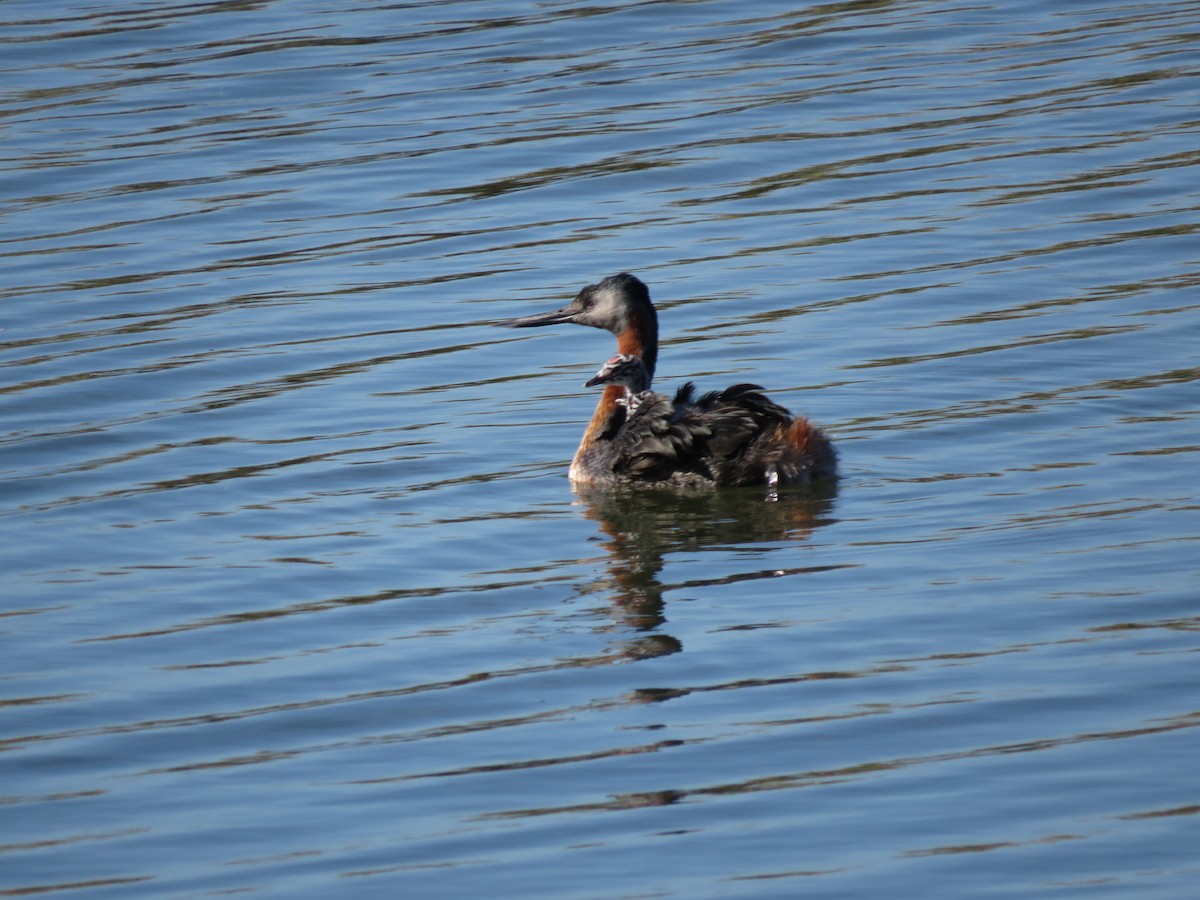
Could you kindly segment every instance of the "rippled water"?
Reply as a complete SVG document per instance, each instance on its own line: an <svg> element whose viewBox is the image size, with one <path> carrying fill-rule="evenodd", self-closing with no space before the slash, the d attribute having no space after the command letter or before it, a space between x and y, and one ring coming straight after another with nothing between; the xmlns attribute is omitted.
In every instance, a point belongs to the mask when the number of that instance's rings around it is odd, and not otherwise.
<svg viewBox="0 0 1200 900"><path fill-rule="evenodd" d="M1197 537L1200 23L1195 3L439 3L374 7L296 2L50 4L0 6L3 129L0 340L3 603L0 630L0 896L732 896L1069 896L1192 897L1197 877ZM612 349L609 335L586 329L509 332L494 321L561 305L584 284L624 269L649 282L665 329L658 383L754 381L829 428L845 474L835 490L765 502L761 493L571 492L564 470L596 397L580 386Z"/></svg>

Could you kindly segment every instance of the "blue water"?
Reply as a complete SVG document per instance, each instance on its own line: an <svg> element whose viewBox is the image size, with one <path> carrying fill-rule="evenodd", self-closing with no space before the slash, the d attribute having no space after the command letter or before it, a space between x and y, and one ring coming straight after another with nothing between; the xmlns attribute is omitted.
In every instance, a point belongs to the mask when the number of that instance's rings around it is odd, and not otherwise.
<svg viewBox="0 0 1200 900"><path fill-rule="evenodd" d="M1194 3L472 3L353 7L294 2L50 6L18 1L0 7L0 197L0 896L34 896L864 897L1193 896L1197 875L1197 538L1200 23ZM591 329L503 330L496 321L561 306L584 285L622 270L638 273L658 304L664 339L656 385L753 383L824 425L840 449L843 476L835 489L768 499L757 489L702 493L573 491L564 474L596 396L581 385L613 350L611 336Z"/></svg>

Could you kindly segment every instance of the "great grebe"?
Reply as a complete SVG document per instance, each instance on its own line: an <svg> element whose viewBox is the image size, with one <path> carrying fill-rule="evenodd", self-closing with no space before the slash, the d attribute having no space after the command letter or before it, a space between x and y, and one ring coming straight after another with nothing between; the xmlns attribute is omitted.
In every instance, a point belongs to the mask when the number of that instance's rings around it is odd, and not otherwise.
<svg viewBox="0 0 1200 900"><path fill-rule="evenodd" d="M821 430L806 418L792 414L762 394L759 385L741 384L697 397L690 381L671 398L650 391L658 350L657 316L646 286L634 276L624 272L583 288L571 303L558 310L506 321L510 327L533 327L564 323L587 325L607 330L616 335L618 352L588 384L605 387L568 472L574 482L589 483L706 486L723 485L797 485L836 477L836 451Z"/></svg>

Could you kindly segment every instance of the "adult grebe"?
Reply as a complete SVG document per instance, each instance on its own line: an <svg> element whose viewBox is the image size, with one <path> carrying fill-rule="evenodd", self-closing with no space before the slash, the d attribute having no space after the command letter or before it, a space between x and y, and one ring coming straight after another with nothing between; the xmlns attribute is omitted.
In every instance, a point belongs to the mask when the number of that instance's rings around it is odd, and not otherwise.
<svg viewBox="0 0 1200 900"><path fill-rule="evenodd" d="M535 327L568 322L605 329L617 336L618 353L590 383L606 386L570 467L569 476L574 482L697 486L802 484L836 477L836 451L818 426L767 399L757 385L741 384L696 398L691 382L677 392L673 401L660 394L647 393L653 378L658 348L657 316L646 286L633 275L624 272L583 288L571 303L558 310L506 321L510 327Z"/></svg>

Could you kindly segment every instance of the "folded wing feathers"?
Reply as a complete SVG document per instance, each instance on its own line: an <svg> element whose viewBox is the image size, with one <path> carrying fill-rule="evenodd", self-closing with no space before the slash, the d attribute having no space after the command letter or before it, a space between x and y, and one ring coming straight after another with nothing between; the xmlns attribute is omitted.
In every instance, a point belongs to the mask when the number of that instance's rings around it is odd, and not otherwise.
<svg viewBox="0 0 1200 900"><path fill-rule="evenodd" d="M696 397L694 384L690 382L678 389L671 401L663 394L647 392L616 438L617 469L637 478L654 479L667 477L682 470L692 471L703 478L718 480L736 468L757 437L777 425L785 426L792 420L787 410L767 398L759 385L738 384L719 392L713 391Z"/></svg>
<svg viewBox="0 0 1200 900"><path fill-rule="evenodd" d="M677 390L673 400L674 406L678 407L692 404L694 400L695 390L696 390L694 382L689 381L684 384Z"/></svg>

